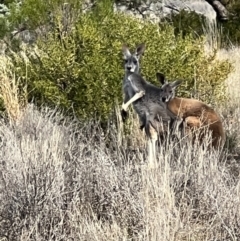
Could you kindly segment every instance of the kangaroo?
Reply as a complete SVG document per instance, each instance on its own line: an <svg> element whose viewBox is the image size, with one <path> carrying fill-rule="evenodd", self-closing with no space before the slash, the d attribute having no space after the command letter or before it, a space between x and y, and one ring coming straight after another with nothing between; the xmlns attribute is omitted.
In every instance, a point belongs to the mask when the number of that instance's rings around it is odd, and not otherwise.
<svg viewBox="0 0 240 241"><path fill-rule="evenodd" d="M225 140L225 134L222 122L220 117L213 108L210 107L206 104L196 99L182 98L175 97L175 92L171 85L173 84L167 82L164 75L161 73L156 73L157 78L162 85L162 92L160 97L162 102L166 103L167 109L171 113L176 116L178 116L183 119L183 121L186 125L189 130L198 129L200 130L200 141L202 141L204 134L204 129L208 128L212 133L212 139L211 146L215 149L223 147Z"/></svg>
<svg viewBox="0 0 240 241"><path fill-rule="evenodd" d="M143 43L138 46L133 55L131 53L126 45L122 45L122 50L124 62L125 75L123 81L123 87L124 101L122 105L122 113L123 121L125 121L126 112L129 105L136 101L136 103L143 102L138 100L145 95L147 89L147 96L143 99L146 106L146 99L150 103L152 102L151 108L161 111L161 112L157 113L169 120L171 119L161 110L166 109L163 103L157 99L158 93L162 91L160 88L146 81L140 74L140 65L139 61L142 54L143 56L145 49L145 44ZM132 105L141 118L139 119L144 121L147 115L144 111L139 111L140 107L136 109L136 104ZM177 80L172 86L179 84ZM140 129L143 129L144 125L141 125ZM157 105L153 105L154 102ZM146 107L142 109L146 110Z"/></svg>
<svg viewBox="0 0 240 241"><path fill-rule="evenodd" d="M128 80L128 76L133 73L140 73L140 57L144 54L145 48L145 44L143 43L139 45L136 48L134 53L131 53L128 48L125 44L122 46L122 50L124 62L124 68L125 72L122 85L122 88L124 96L124 103L127 103L136 93L136 95L130 104L134 101L140 98L145 94L142 90L137 93L131 85ZM126 120L128 116L126 111L125 111L123 107L121 111L122 120L124 121Z"/></svg>
<svg viewBox="0 0 240 241"><path fill-rule="evenodd" d="M174 121L176 118L176 116L168 112L166 108L166 104L158 97L162 94L162 89L144 80L142 76L136 73L133 73L128 76L127 82L134 91L136 93L127 103L123 103L122 108L126 113L128 108L131 103L134 109L138 115L141 123L141 128L145 127L145 132L148 138L148 145L149 161L152 165L153 160L156 156L156 150L155 148L158 137L158 133L164 131L164 127L161 125L168 125L168 123ZM173 88L180 83L177 82L173 83L172 82Z"/></svg>
<svg viewBox="0 0 240 241"><path fill-rule="evenodd" d="M141 128L145 127L145 131L148 138L149 136L148 144L149 162L151 162L155 156L156 152L155 147L158 135L157 130L161 128L162 130L161 121L166 124L171 121L171 118L175 119L175 116L167 113L166 108L166 104L160 100L159 96L161 96L162 89L146 81L139 73L139 67L138 63L139 57L143 52L143 45L137 48L135 54L132 55L127 47L124 44L123 49L122 48L125 61L125 76L123 82L123 91L125 96L124 101L122 105L122 116L124 116L130 104L133 104L134 109L138 115L141 123ZM179 85L178 81L171 86Z"/></svg>

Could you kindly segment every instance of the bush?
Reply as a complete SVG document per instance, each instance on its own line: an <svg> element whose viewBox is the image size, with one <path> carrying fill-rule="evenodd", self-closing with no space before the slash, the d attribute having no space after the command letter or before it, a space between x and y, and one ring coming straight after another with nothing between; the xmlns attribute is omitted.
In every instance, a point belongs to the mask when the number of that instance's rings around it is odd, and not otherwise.
<svg viewBox="0 0 240 241"><path fill-rule="evenodd" d="M107 118L116 100L121 103L122 99L121 85L124 72L121 57L121 43L127 43L134 48L138 43L145 42L147 47L145 55L142 60L142 74L154 83L160 85L156 81L155 75L157 71L163 72L170 79L180 78L185 80L180 89L180 95L191 97L192 90L201 98L209 102L214 97L217 101L226 95L222 84L230 70L230 64L226 62L215 61L215 55L209 57L204 54L204 38L195 38L190 33L184 37L174 37L174 28L167 24L159 26L150 22L144 22L123 14L113 12L105 0L96 5L95 10L79 16L67 33L55 30L49 33L47 38L39 40L34 55L32 49L26 51L27 61L20 57L14 58L16 69L18 76L26 76L28 81L29 99L33 98L37 104L47 103L51 105L59 105L68 111L71 107L79 117L87 118L95 115ZM59 24L59 29L63 25Z"/></svg>

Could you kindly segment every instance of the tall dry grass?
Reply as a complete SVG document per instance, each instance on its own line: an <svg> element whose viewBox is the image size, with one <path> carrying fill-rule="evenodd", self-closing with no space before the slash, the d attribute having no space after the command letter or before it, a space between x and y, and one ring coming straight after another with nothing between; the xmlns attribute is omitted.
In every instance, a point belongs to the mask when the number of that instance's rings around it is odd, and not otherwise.
<svg viewBox="0 0 240 241"><path fill-rule="evenodd" d="M10 58L5 55L0 55L0 93L1 100L3 101L3 105L6 111L7 116L10 121L17 121L20 119L25 107L27 103L27 99L26 84L23 85L18 79L16 79L14 72L14 66Z"/></svg>
<svg viewBox="0 0 240 241"><path fill-rule="evenodd" d="M240 83L239 79L240 75L240 48L238 47L232 47L232 48L227 50L223 49L222 49L218 51L218 56L216 56L220 59L225 59L230 60L234 67L234 69L230 75L229 75L227 80L226 81L227 85L227 89L229 94L230 101L233 103L238 103L240 99L240 92L238 91L240 87Z"/></svg>
<svg viewBox="0 0 240 241"><path fill-rule="evenodd" d="M216 105L216 108L220 113L222 117L227 135L226 147L229 151L229 152L238 157L240 152L240 139L238 131L240 127L240 91L239 93L240 84L239 80L240 74L240 51L239 47L234 46L230 43L228 43L231 48L225 49L220 49L221 43L221 28L218 28L217 25L216 18L212 18L210 14L210 16L203 24L203 28L205 35L206 39L205 50L206 54L210 54L216 52L217 59L222 60L228 60L232 64L233 68L232 72L228 76L223 87L227 89L227 98L226 102L220 105Z"/></svg>
<svg viewBox="0 0 240 241"><path fill-rule="evenodd" d="M235 153L237 156L240 151L240 137L238 131L240 127L240 92L239 94L240 82L239 80L240 76L240 49L234 46L230 49L226 50L227 49L222 49L217 52L218 59L225 59L229 60L232 64L234 68L232 72L231 72L226 80L226 85L228 97L227 101L220 108L223 115L223 119L225 123L225 128L228 135L228 139L229 147L230 151Z"/></svg>
<svg viewBox="0 0 240 241"><path fill-rule="evenodd" d="M43 107L39 110L32 105L28 105L20 121L16 123L7 123L2 121L0 127L0 154L1 158L0 177L0 240L138 240L239 240L240 236L239 228L240 218L240 199L239 166L229 163L227 154L212 151L208 152L197 144L192 146L186 141L178 143L171 141L158 151L158 163L154 169L146 168L146 152L144 146L139 146L137 140L130 143L128 135L121 135L123 145L119 143L119 126L116 121L110 124L107 132L103 131L97 121L93 121L83 124L76 120L68 120L57 110L53 110ZM137 135L138 130L132 128L133 134Z"/></svg>

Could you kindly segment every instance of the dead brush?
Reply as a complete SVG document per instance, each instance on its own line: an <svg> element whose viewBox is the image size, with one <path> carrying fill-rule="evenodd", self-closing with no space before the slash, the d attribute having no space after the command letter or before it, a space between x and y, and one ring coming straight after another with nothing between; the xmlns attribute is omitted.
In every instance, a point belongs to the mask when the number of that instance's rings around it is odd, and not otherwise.
<svg viewBox="0 0 240 241"><path fill-rule="evenodd" d="M22 115L27 103L27 98L26 85L22 86L19 79L17 80L14 73L14 67L10 59L6 57L2 57L0 60L1 64L0 73L0 96L3 102L3 105L6 112L7 116L9 119L9 121L15 122L19 120L22 116Z"/></svg>
<svg viewBox="0 0 240 241"><path fill-rule="evenodd" d="M95 119L82 123L77 120L67 120L59 111L41 107L40 110L33 105L28 105L17 125L1 122L0 129L0 235L0 240L53 240L57 241L66 240L87 240L91 241L136 240L142 241L161 240L177 241L206 240L239 240L240 234L239 223L240 219L239 178L235 178L226 164L226 156L220 161L220 153L217 149L208 151L197 142L191 145L187 138L177 143L169 140L163 148L158 148L157 157L157 164L155 169L148 169L146 163L139 165L146 155L146 148L138 146L137 135L132 142L127 143L128 135L117 136L118 128L114 123L108 126L108 134L111 141L106 146L100 125ZM209 138L203 141L205 148L209 143ZM122 138L120 145L116 138ZM131 149L135 149L134 155Z"/></svg>

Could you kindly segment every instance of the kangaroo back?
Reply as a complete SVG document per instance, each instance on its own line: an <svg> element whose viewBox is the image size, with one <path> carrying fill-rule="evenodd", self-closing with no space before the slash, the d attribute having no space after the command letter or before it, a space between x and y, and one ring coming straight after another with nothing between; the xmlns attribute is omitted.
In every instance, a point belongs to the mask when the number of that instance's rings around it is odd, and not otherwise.
<svg viewBox="0 0 240 241"><path fill-rule="evenodd" d="M172 99L167 103L167 108L175 115L180 116L183 120L187 122L187 124L193 128L206 127L212 132L212 146L216 148L223 145L225 141L225 134L222 122L220 117L213 108L210 107L204 103L195 99L179 98L176 97Z"/></svg>

